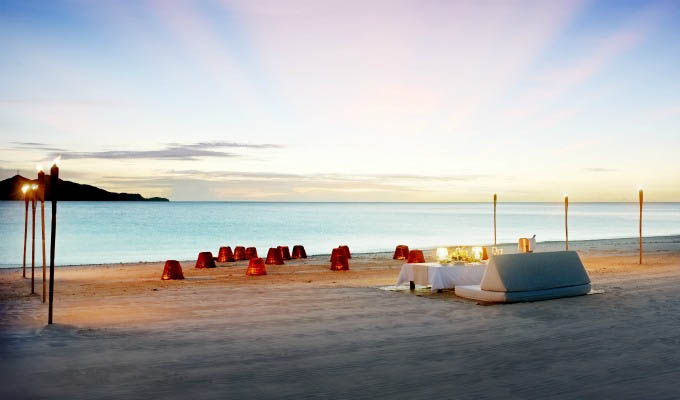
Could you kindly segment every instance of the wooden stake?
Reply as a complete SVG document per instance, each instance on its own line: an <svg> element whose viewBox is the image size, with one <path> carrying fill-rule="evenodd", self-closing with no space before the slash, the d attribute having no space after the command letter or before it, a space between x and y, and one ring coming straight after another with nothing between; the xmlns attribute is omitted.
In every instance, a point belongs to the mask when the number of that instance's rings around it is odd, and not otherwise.
<svg viewBox="0 0 680 400"><path fill-rule="evenodd" d="M26 278L26 255L27 239L27 235L28 213L28 195L27 190L24 190L25 210L25 226L24 243L23 264L23 278Z"/></svg>
<svg viewBox="0 0 680 400"><path fill-rule="evenodd" d="M49 294L48 324L53 324L53 303L54 281L54 269L56 225L56 224L58 189L59 169L55 162L51 169L50 184L52 207L51 239L50 248L50 271Z"/></svg>
<svg viewBox="0 0 680 400"><path fill-rule="evenodd" d="M42 242L42 302L45 303L46 301L46 262L45 239L45 211L44 207L45 195L45 176L44 172L40 167L38 174L38 188L39 196L41 207L41 220Z"/></svg>
<svg viewBox="0 0 680 400"><path fill-rule="evenodd" d="M569 244L568 227L568 206L569 202L568 197L565 193L564 201L565 213L565 236L566 238L565 243L566 249L568 252L569 248Z"/></svg>
<svg viewBox="0 0 680 400"><path fill-rule="evenodd" d="M32 216L32 255L31 262L32 260L31 271L31 294L35 294L35 286L34 282L35 278L35 224L36 204L36 200L37 190L33 189L31 192Z"/></svg>
<svg viewBox="0 0 680 400"><path fill-rule="evenodd" d="M496 213L497 199L497 195L495 192L493 196L494 208L494 248L497 244L496 225Z"/></svg>
<svg viewBox="0 0 680 400"><path fill-rule="evenodd" d="M643 201L643 190L641 187L639 190L639 242L640 246L639 253L639 264L642 264L643 250L642 224Z"/></svg>

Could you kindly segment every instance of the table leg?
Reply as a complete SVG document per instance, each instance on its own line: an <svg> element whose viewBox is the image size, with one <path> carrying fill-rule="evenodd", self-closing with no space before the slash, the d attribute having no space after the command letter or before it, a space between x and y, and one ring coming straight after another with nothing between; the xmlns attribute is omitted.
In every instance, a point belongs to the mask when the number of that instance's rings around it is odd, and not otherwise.
<svg viewBox="0 0 680 400"><path fill-rule="evenodd" d="M415 290L415 285L414 281L410 281L410 287L409 287L411 291Z"/></svg>

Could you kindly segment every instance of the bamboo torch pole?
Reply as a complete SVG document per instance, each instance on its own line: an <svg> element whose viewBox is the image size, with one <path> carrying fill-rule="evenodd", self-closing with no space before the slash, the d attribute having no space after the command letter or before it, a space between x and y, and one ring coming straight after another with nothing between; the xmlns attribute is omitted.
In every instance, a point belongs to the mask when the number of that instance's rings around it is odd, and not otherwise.
<svg viewBox="0 0 680 400"><path fill-rule="evenodd" d="M51 168L50 183L50 190L52 205L51 237L50 250L50 271L49 294L48 324L53 324L53 303L54 281L54 269L56 225L58 190L59 169L57 164L58 160L55 160L55 162Z"/></svg>
<svg viewBox="0 0 680 400"><path fill-rule="evenodd" d="M641 187L639 190L639 249L639 264L642 264L643 250L642 224L643 201L643 190Z"/></svg>
<svg viewBox="0 0 680 400"><path fill-rule="evenodd" d="M26 278L26 258L27 236L28 213L28 191L30 186L27 184L22 185L22 191L24 195L25 209L25 231L24 235L23 266L23 278Z"/></svg>
<svg viewBox="0 0 680 400"><path fill-rule="evenodd" d="M32 219L32 239L31 276L31 294L35 294L35 222L36 206L37 190L38 188L36 184L33 184L31 188Z"/></svg>
<svg viewBox="0 0 680 400"><path fill-rule="evenodd" d="M565 246L567 251L569 250L569 246L568 225L568 209L569 201L568 196L565 192L564 198L565 216L565 238L566 238L565 242Z"/></svg>
<svg viewBox="0 0 680 400"><path fill-rule="evenodd" d="M46 262L45 239L45 210L44 206L45 196L45 174L43 170L42 165L38 165L38 186L39 198L41 206L41 220L42 242L42 302L45 303L46 301Z"/></svg>
<svg viewBox="0 0 680 400"><path fill-rule="evenodd" d="M497 244L496 217L497 199L497 195L495 192L493 195L493 199L494 219L493 218L494 225L494 248Z"/></svg>

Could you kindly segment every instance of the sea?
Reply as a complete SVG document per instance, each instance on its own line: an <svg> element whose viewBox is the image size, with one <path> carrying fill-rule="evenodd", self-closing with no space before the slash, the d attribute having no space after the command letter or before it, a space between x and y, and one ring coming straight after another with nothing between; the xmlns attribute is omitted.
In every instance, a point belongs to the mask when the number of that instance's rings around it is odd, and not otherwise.
<svg viewBox="0 0 680 400"><path fill-rule="evenodd" d="M216 255L220 246L255 246L260 254L265 255L269 247L303 244L308 254L329 254L334 247L343 244L349 245L353 253L392 251L397 244L405 244L412 248L427 248L457 245L484 245L493 243L493 205L489 203L340 203L278 202L59 202L57 214L55 265L71 265L195 259L199 251L211 251ZM497 243L516 243L518 238L536 235L537 241L563 241L565 236L564 203L497 203ZM639 204L635 203L569 203L569 240L581 240L638 237ZM0 201L0 268L16 267L22 265L24 233L24 203L20 201ZM645 203L643 225L643 236L680 235L680 203ZM41 265L41 249L40 209L39 204L36 210L36 265ZM46 247L49 258L51 205L45 203ZM31 210L29 205L27 261L30 266L31 232Z"/></svg>

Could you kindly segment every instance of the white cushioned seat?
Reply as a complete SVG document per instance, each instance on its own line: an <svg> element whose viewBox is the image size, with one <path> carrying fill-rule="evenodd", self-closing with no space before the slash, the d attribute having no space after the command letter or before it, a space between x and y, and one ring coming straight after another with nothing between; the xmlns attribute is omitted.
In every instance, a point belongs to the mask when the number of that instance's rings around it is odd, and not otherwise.
<svg viewBox="0 0 680 400"><path fill-rule="evenodd" d="M492 256L480 284L472 286L456 286L455 293L460 297L489 302L511 302L532 301L574 296L587 294L591 290L589 277L577 253L573 251L562 251L558 252L530 253L513 254Z"/></svg>

